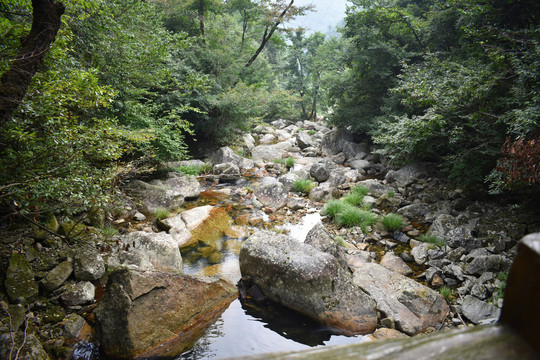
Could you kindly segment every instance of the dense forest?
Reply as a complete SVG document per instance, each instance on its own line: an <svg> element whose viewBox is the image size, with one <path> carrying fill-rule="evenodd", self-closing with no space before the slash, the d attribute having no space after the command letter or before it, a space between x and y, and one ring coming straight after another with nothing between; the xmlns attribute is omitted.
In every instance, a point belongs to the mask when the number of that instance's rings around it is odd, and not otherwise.
<svg viewBox="0 0 540 360"><path fill-rule="evenodd" d="M296 119L315 119L321 116L332 125L345 127L360 136L370 136L381 154L396 165L416 160L431 161L445 171L450 179L463 186L484 187L495 193L519 189L537 189L540 178L540 3L536 0L354 0L337 38L317 32L308 36L304 30L288 28L288 21L312 9L295 5L294 0L4 0L0 5L0 198L2 216L20 215L37 219L41 213L77 213L109 202L117 185L126 177L152 168L159 161L186 159L194 143L214 145L229 144L257 123L281 118Z"/></svg>

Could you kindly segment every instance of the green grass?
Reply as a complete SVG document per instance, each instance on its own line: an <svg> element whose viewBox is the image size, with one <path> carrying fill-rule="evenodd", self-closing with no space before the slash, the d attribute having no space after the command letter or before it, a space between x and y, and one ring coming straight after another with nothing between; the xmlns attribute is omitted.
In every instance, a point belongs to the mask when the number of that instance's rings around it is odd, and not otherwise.
<svg viewBox="0 0 540 360"><path fill-rule="evenodd" d="M497 278L500 282L495 291L494 298L496 303L497 302L499 298L500 299L504 297L505 290L508 277L508 272L499 272Z"/></svg>
<svg viewBox="0 0 540 360"><path fill-rule="evenodd" d="M377 219L376 215L369 211L362 210L355 207L351 206L346 208L341 212L337 214L336 221L341 225L347 227L361 226L363 232L367 232L367 227L373 225Z"/></svg>
<svg viewBox="0 0 540 360"><path fill-rule="evenodd" d="M389 190L387 193L387 197L389 198L393 198L395 196L395 192L393 190Z"/></svg>
<svg viewBox="0 0 540 360"><path fill-rule="evenodd" d="M289 157L285 160L285 164L287 168L291 168L294 167L295 163L295 159L291 157Z"/></svg>
<svg viewBox="0 0 540 360"><path fill-rule="evenodd" d="M358 194L362 196L362 197L366 196L369 192L369 188L363 185L356 185L358 186L354 186L351 190L351 193Z"/></svg>
<svg viewBox="0 0 540 360"><path fill-rule="evenodd" d="M389 231L393 231L401 229L404 225L405 221L404 217L398 214L393 213L389 213L382 218L381 222L385 229Z"/></svg>
<svg viewBox="0 0 540 360"><path fill-rule="evenodd" d="M170 216L170 212L167 210L163 208L157 208L155 212L155 217L157 220L161 220L166 218Z"/></svg>
<svg viewBox="0 0 540 360"><path fill-rule="evenodd" d="M445 241L442 239L440 239L433 235L429 234L423 234L418 237L418 240L435 245L439 247L444 247L445 245Z"/></svg>
<svg viewBox="0 0 540 360"><path fill-rule="evenodd" d="M109 238L117 234L118 232L118 231L114 226L110 225L105 225L101 230L102 235L106 238Z"/></svg>
<svg viewBox="0 0 540 360"><path fill-rule="evenodd" d="M454 290L447 286L442 286L439 290L439 291L441 295L446 301L448 304L454 297Z"/></svg>
<svg viewBox="0 0 540 360"><path fill-rule="evenodd" d="M301 180L297 180L294 182L291 190L294 192L300 192L306 194L307 194L316 186L315 184L312 180L308 179L299 179Z"/></svg>
<svg viewBox="0 0 540 360"><path fill-rule="evenodd" d="M347 247L346 244L345 240L340 236L336 236L334 239L339 245L343 247Z"/></svg>
<svg viewBox="0 0 540 360"><path fill-rule="evenodd" d="M314 130L309 130L307 133L311 136L315 135L316 133L316 131Z"/></svg>
<svg viewBox="0 0 540 360"><path fill-rule="evenodd" d="M211 171L212 165L206 163L202 165L185 165L175 168L176 171L184 175L198 175L202 173L207 173Z"/></svg>
<svg viewBox="0 0 540 360"><path fill-rule="evenodd" d="M286 160L281 158L275 158L273 161L274 163L279 164L285 165Z"/></svg>
<svg viewBox="0 0 540 360"><path fill-rule="evenodd" d="M355 206L361 206L364 196L358 193L352 192L350 193L341 199L346 203Z"/></svg>
<svg viewBox="0 0 540 360"><path fill-rule="evenodd" d="M339 200L331 200L326 203L321 212L322 215L324 215L328 216L333 219L335 219L339 213L345 210L349 205Z"/></svg>

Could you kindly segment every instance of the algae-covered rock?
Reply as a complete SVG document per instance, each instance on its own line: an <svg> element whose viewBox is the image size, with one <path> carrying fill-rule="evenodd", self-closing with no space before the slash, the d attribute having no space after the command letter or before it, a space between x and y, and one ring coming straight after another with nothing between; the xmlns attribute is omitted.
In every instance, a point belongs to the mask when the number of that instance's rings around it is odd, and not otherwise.
<svg viewBox="0 0 540 360"><path fill-rule="evenodd" d="M14 342L19 346L24 343L24 344L21 348L17 358L19 360L48 360L50 359L39 340L34 334L27 334L23 339L23 335L19 335L14 338ZM11 337L8 334L0 336L0 359L9 359L12 347ZM12 355L14 359L13 352L12 354Z"/></svg>
<svg viewBox="0 0 540 360"><path fill-rule="evenodd" d="M6 274L6 278L4 284L10 301L14 303L28 303L34 300L37 296L39 292L38 284L35 280L35 275L30 264L24 255L20 254L13 254L9 261L9 266Z"/></svg>
<svg viewBox="0 0 540 360"><path fill-rule="evenodd" d="M60 287L69 277L73 271L73 264L69 261L64 261L57 266L52 270L48 272L46 276L40 281L40 284L46 292L50 292Z"/></svg>

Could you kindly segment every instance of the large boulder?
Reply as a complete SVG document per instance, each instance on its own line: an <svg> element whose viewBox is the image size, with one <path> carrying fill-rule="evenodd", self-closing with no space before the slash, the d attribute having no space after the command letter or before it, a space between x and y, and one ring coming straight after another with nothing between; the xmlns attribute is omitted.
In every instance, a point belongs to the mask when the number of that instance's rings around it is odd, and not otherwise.
<svg viewBox="0 0 540 360"><path fill-rule="evenodd" d="M160 229L169 233L178 244L178 247L181 248L184 246L188 245L192 235L190 231L187 227L182 217L183 212L181 214L168 218L158 221L157 224Z"/></svg>
<svg viewBox="0 0 540 360"><path fill-rule="evenodd" d="M309 231L304 242L305 243L314 247L321 251L328 253L335 257L343 268L348 271L347 261L344 252L345 248L336 241L332 237L328 232L323 224L319 222Z"/></svg>
<svg viewBox="0 0 540 360"><path fill-rule="evenodd" d="M276 159L280 159L286 157L288 151L292 149L294 145L294 139L289 139L289 140L281 142L271 145L261 145L257 146L252 149L252 158L254 162L263 161L270 162Z"/></svg>
<svg viewBox="0 0 540 360"><path fill-rule="evenodd" d="M326 161L322 161L317 163L313 164L310 170L310 174L315 180L319 182L323 182L327 181L330 176L331 171L332 167L330 163Z"/></svg>
<svg viewBox="0 0 540 360"><path fill-rule="evenodd" d="M353 284L349 275L343 270L334 256L323 252L310 245L302 243L288 236L266 231L260 231L249 237L243 244L240 255L240 268L243 276L250 276L267 297L288 307L313 318L322 323L346 330L355 333L369 333L375 329L377 321L374 301L363 291L357 286Z"/></svg>
<svg viewBox="0 0 540 360"><path fill-rule="evenodd" d="M305 131L300 131L296 136L296 142L298 146L301 150L303 150L309 147L313 146L314 143L310 135Z"/></svg>
<svg viewBox="0 0 540 360"><path fill-rule="evenodd" d="M123 266L134 268L138 270L150 270L174 273L181 273L183 264L177 241L171 235L164 232L156 233L151 233L140 231L134 232L118 237L119 247L118 251L109 258L109 267Z"/></svg>
<svg viewBox="0 0 540 360"><path fill-rule="evenodd" d="M413 335L424 331L429 327L436 326L443 323L449 311L449 307L441 295L431 289L397 273L391 271L376 263L359 263L354 272L353 281L372 297L376 301L378 310L382 312L385 316L395 318L396 329L409 335Z"/></svg>
<svg viewBox="0 0 540 360"><path fill-rule="evenodd" d="M207 206L202 206L190 209L185 211L181 213L181 218L184 222L188 230L193 230L201 224L205 220L209 217L211 212L215 208L210 205L205 205Z"/></svg>
<svg viewBox="0 0 540 360"><path fill-rule="evenodd" d="M201 191L201 187L199 182L196 176L190 175L182 175L175 173L169 173L168 178L162 181L164 187L171 189L180 195L185 199L189 200L199 198Z"/></svg>
<svg viewBox="0 0 540 360"><path fill-rule="evenodd" d="M323 139L322 144L322 149L325 154L330 155L335 155L342 151L344 147L345 143L352 142L353 140L353 134L347 130L343 129L334 129L326 134Z"/></svg>
<svg viewBox="0 0 540 360"><path fill-rule="evenodd" d="M236 165L239 169L243 170L248 169L253 167L253 161L242 157L236 154L233 150L228 147L221 147L211 158L211 162L213 165L225 163L232 163Z"/></svg>
<svg viewBox="0 0 540 360"><path fill-rule="evenodd" d="M417 181L421 178L424 178L428 176L428 170L426 165L422 163L413 163L407 165L403 167L398 170L391 170L386 174L385 179L389 184L392 184L398 187L405 187Z"/></svg>
<svg viewBox="0 0 540 360"><path fill-rule="evenodd" d="M128 193L136 199L141 204L141 211L148 213L154 213L158 209L163 208L168 210L172 210L181 206L184 202L184 197L183 193L161 185L155 185L144 182L140 180L133 180L128 187Z"/></svg>
<svg viewBox="0 0 540 360"><path fill-rule="evenodd" d="M225 162L227 163L222 163L214 165L212 171L214 175L216 175L221 182L233 182L239 179L241 175L239 167L233 163L229 162Z"/></svg>
<svg viewBox="0 0 540 360"><path fill-rule="evenodd" d="M258 200L264 205L270 207L274 209L278 209L284 207L287 203L288 197L288 193L287 189L283 183L279 182L275 182L271 183L266 183L256 187L254 193Z"/></svg>
<svg viewBox="0 0 540 360"><path fill-rule="evenodd" d="M153 272L144 272L122 269L112 273L109 278L105 295L95 312L97 336L104 352L112 358L131 359L142 353L159 345L204 319L206 315L227 305L237 294L235 286L229 281L215 277L209 278Z"/></svg>
<svg viewBox="0 0 540 360"><path fill-rule="evenodd" d="M24 255L20 254L13 254L9 261L9 266L6 274L6 278L4 283L6 291L12 303L28 303L34 300L37 296L39 292L38 285L34 278L35 276L30 264Z"/></svg>

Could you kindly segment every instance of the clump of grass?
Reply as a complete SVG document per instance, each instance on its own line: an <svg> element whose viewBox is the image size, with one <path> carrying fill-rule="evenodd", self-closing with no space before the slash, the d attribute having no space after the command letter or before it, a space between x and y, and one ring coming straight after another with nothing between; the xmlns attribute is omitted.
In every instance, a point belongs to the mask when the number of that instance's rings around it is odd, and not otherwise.
<svg viewBox="0 0 540 360"><path fill-rule="evenodd" d="M277 164L285 165L285 161L287 160L280 158L276 158L272 161Z"/></svg>
<svg viewBox="0 0 540 360"><path fill-rule="evenodd" d="M372 207L372 205L368 203L362 203L360 207L361 207L362 210L367 211L371 211Z"/></svg>
<svg viewBox="0 0 540 360"><path fill-rule="evenodd" d="M389 213L382 218L381 222L385 229L389 231L393 231L401 229L404 225L405 221L404 217L398 214L393 213Z"/></svg>
<svg viewBox="0 0 540 360"><path fill-rule="evenodd" d="M292 187L292 191L295 192L300 192L302 193L307 194L316 186L315 184L312 180L308 179L299 179L294 182Z"/></svg>
<svg viewBox="0 0 540 360"><path fill-rule="evenodd" d="M356 185L358 186L354 186L351 190L351 193L361 195L362 197L366 196L369 192L369 188L363 185Z"/></svg>
<svg viewBox="0 0 540 360"><path fill-rule="evenodd" d="M198 175L202 173L207 173L211 171L212 165L210 164L205 163L201 165L183 165L176 168L175 170L180 173L184 175Z"/></svg>
<svg viewBox="0 0 540 360"><path fill-rule="evenodd" d="M369 211L362 210L356 207L350 206L345 208L342 212L338 213L336 219L339 224L346 227L361 226L362 231L366 232L367 228L375 223L377 218L376 215Z"/></svg>
<svg viewBox="0 0 540 360"><path fill-rule="evenodd" d="M423 234L418 237L418 240L429 243L435 245L439 247L444 247L445 245L445 241L442 239L440 239L433 235L429 234Z"/></svg>
<svg viewBox="0 0 540 360"><path fill-rule="evenodd" d="M454 297L454 290L447 286L442 286L439 290L439 291L441 295L446 301L448 304Z"/></svg>
<svg viewBox="0 0 540 360"><path fill-rule="evenodd" d="M155 212L155 218L158 220L162 220L170 216L170 212L167 210L163 208L157 208Z"/></svg>
<svg viewBox="0 0 540 360"><path fill-rule="evenodd" d="M336 236L334 239L340 246L345 247L346 247L346 243L342 236Z"/></svg>
<svg viewBox="0 0 540 360"><path fill-rule="evenodd" d="M340 212L344 211L347 206L350 206L345 203L339 200L329 200L323 208L321 212L322 215L326 215L333 219L335 219Z"/></svg>
<svg viewBox="0 0 540 360"><path fill-rule="evenodd" d="M388 192L387 190L387 197L389 198L393 198L395 196L395 192L393 190L389 190Z"/></svg>
<svg viewBox="0 0 540 360"><path fill-rule="evenodd" d="M358 193L352 192L341 199L346 203L354 206L358 206L362 205L363 200L364 196Z"/></svg>
<svg viewBox="0 0 540 360"><path fill-rule="evenodd" d="M315 135L316 133L316 131L314 130L309 130L307 133L311 136Z"/></svg>
<svg viewBox="0 0 540 360"><path fill-rule="evenodd" d="M504 297L504 294L508 277L508 272L499 272L497 278L499 280L495 293L495 302Z"/></svg>
<svg viewBox="0 0 540 360"><path fill-rule="evenodd" d="M118 233L118 231L114 226L110 225L105 225L101 230L102 235L106 238L110 238Z"/></svg>
<svg viewBox="0 0 540 360"><path fill-rule="evenodd" d="M291 157L288 157L285 161L285 166L288 168L290 168L294 167L295 163L295 159Z"/></svg>

